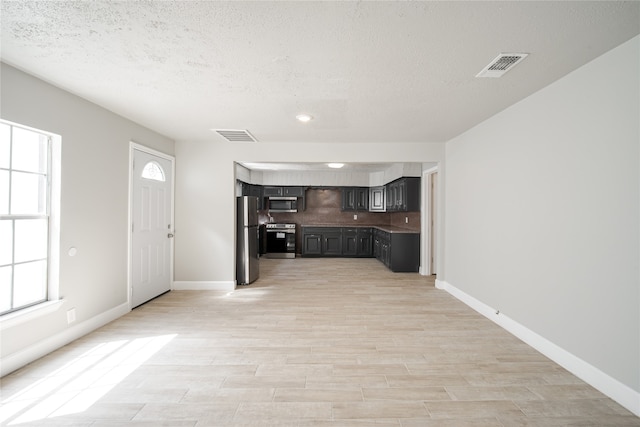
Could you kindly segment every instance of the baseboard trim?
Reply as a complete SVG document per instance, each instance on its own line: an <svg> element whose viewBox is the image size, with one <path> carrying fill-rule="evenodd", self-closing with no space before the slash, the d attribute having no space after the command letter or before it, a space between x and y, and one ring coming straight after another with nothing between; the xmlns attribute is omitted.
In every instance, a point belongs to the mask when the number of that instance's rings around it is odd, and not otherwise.
<svg viewBox="0 0 640 427"><path fill-rule="evenodd" d="M228 291L232 291L236 289L236 285L235 281L174 281L172 290L205 290Z"/></svg>
<svg viewBox="0 0 640 427"><path fill-rule="evenodd" d="M85 321L71 327L15 353L6 356L0 359L0 378L46 355L87 334L128 313L130 308L127 302Z"/></svg>
<svg viewBox="0 0 640 427"><path fill-rule="evenodd" d="M445 281L436 280L435 287L447 292L476 311L506 330L543 354L598 390L617 402L637 416L640 416L640 392L636 391L569 352L527 328L505 315Z"/></svg>

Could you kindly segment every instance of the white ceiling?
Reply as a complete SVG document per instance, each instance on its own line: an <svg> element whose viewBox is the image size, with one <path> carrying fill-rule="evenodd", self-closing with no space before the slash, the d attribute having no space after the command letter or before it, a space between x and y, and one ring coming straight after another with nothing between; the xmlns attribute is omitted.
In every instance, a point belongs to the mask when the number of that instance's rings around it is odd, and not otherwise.
<svg viewBox="0 0 640 427"><path fill-rule="evenodd" d="M223 141L212 129L247 129L261 142L444 142L634 36L640 33L640 2L572 2L479 2L320 2L108 1L1 1L1 59L6 62L176 140ZM473 77L501 52L525 52L531 55L500 79L480 79ZM313 121L303 125L294 119L301 111L315 116Z"/></svg>

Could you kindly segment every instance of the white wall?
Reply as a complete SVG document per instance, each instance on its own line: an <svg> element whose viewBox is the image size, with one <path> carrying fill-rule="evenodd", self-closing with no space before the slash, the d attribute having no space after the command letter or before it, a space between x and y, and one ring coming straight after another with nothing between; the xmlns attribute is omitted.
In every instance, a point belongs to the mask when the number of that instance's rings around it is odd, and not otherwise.
<svg viewBox="0 0 640 427"><path fill-rule="evenodd" d="M624 44L447 143L446 148L446 233L444 281L514 320L635 391L640 392L640 225L639 197L640 193L639 147L640 143L640 37Z"/></svg>
<svg viewBox="0 0 640 427"><path fill-rule="evenodd" d="M423 168L430 169L438 164L426 162L426 163L388 163L385 170L376 172L355 171L347 167L343 169L331 169L327 167L323 170L295 170L279 171L275 170L251 171L238 163L235 170L237 179L254 184L278 186L340 186L357 186L370 187L383 185L401 177L421 177Z"/></svg>
<svg viewBox="0 0 640 427"><path fill-rule="evenodd" d="M367 144L359 143L313 144L236 144L213 141L209 143L195 142L176 142L176 191L175 280L179 282L207 282L211 284L232 284L235 279L235 244L234 161L257 162L360 162L366 163L385 162L441 162L444 158L444 143L425 144L413 143Z"/></svg>
<svg viewBox="0 0 640 427"><path fill-rule="evenodd" d="M368 186L370 174L366 172L330 171L290 171L286 172L282 171L265 171L261 173L263 177L261 184L266 185L272 185L276 186L281 185L339 186Z"/></svg>
<svg viewBox="0 0 640 427"><path fill-rule="evenodd" d="M174 148L173 141L69 93L61 90L5 64L1 66L1 118L60 135L62 143L60 236L61 246L60 277L60 294L65 300L64 306L55 312L32 321L14 326L1 332L1 357L12 356L21 353L38 354L27 349L83 323L105 318L105 314L127 305L128 176L129 168L129 144L131 140L172 155ZM76 308L77 321L73 324L67 325L66 310ZM68 257L67 252L70 247L76 247L78 251L75 257Z"/></svg>

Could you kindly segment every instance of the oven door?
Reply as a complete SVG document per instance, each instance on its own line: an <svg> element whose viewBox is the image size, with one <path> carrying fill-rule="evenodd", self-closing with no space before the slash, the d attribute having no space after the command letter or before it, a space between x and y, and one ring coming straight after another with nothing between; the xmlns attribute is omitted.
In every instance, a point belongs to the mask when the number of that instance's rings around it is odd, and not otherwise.
<svg viewBox="0 0 640 427"><path fill-rule="evenodd" d="M267 229L267 251L266 256L272 258L295 258L295 229Z"/></svg>

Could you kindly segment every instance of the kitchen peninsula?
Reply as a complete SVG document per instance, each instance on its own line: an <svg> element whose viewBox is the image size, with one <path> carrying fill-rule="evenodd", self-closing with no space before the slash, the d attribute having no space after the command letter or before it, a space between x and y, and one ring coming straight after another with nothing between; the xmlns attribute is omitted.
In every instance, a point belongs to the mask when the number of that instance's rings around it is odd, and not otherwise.
<svg viewBox="0 0 640 427"><path fill-rule="evenodd" d="M418 272L420 264L420 232L400 227L387 225L369 226L355 226L341 227L334 225L302 225L302 256L329 257L375 257L394 272Z"/></svg>

